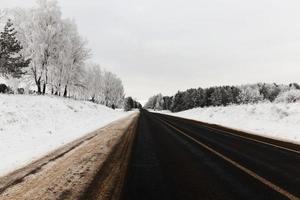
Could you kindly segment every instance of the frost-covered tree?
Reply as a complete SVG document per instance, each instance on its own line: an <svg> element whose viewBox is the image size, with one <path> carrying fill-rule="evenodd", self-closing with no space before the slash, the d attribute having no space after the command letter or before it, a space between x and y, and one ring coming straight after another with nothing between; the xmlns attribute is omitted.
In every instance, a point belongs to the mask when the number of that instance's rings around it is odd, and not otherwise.
<svg viewBox="0 0 300 200"><path fill-rule="evenodd" d="M195 89L189 89L185 91L183 97L183 108L184 110L192 108L196 106L197 90Z"/></svg>
<svg viewBox="0 0 300 200"><path fill-rule="evenodd" d="M114 74L108 71L103 71L101 70L99 65L95 64L88 64L86 65L85 74L85 95L86 99L88 99L94 102L103 104L109 107L119 107L117 108L123 107L124 95L124 90L122 82L120 78L119 78Z"/></svg>
<svg viewBox="0 0 300 200"><path fill-rule="evenodd" d="M289 103L300 102L300 90L298 89L292 89L287 91L286 91L279 94L277 98L276 97L275 102L280 103Z"/></svg>
<svg viewBox="0 0 300 200"><path fill-rule="evenodd" d="M29 73L33 78L37 87L37 92L40 94L46 92L46 88L49 81L49 72L55 65L52 61L56 61L57 53L61 51L61 49L57 49L58 45L62 42L61 37L62 22L60 9L55 1L40 0L37 7L28 9L18 9L14 11L14 20L17 24L18 36L24 48L24 54L31 59L30 68Z"/></svg>
<svg viewBox="0 0 300 200"><path fill-rule="evenodd" d="M149 98L144 107L145 108L147 109L162 110L164 109L164 98L162 94L157 94L159 95L155 95Z"/></svg>
<svg viewBox="0 0 300 200"><path fill-rule="evenodd" d="M86 46L86 41L82 39L82 38L78 33L76 24L72 21L68 20L64 20L62 24L63 28L63 34L62 34L64 42L61 42L62 47L60 47L61 51L58 56L60 57L61 65L62 63L63 68L60 75L62 78L60 83L63 87L63 95L65 98L68 94L69 90L76 90L77 87L81 87L83 83L84 69L84 63L90 55L90 50Z"/></svg>
<svg viewBox="0 0 300 200"><path fill-rule="evenodd" d="M0 28L3 28L5 24L7 21L7 9L1 9L0 7Z"/></svg>
<svg viewBox="0 0 300 200"><path fill-rule="evenodd" d="M16 32L10 19L9 19L6 24L3 31L0 34L0 75L7 77L19 78L24 74L25 74L24 68L25 68L29 65L30 61L30 59L25 59L23 55L19 52L21 51L23 47L21 46L20 41L17 40L16 36L17 32Z"/></svg>
<svg viewBox="0 0 300 200"><path fill-rule="evenodd" d="M154 109L155 108L157 110L163 110L164 99L163 98L162 94L158 94L156 97L156 101Z"/></svg>
<svg viewBox="0 0 300 200"><path fill-rule="evenodd" d="M98 64L90 63L86 65L85 80L86 95L85 95L88 100L93 101L91 102L101 103L104 101L103 84L103 73L99 65Z"/></svg>
<svg viewBox="0 0 300 200"><path fill-rule="evenodd" d="M222 104L223 96L223 92L221 87L215 87L209 98L210 101L213 106L221 106Z"/></svg>
<svg viewBox="0 0 300 200"><path fill-rule="evenodd" d="M122 82L116 75L108 71L104 71L103 76L103 83L104 105L111 107L113 106L118 107L119 107L123 104L124 96L124 90Z"/></svg>
<svg viewBox="0 0 300 200"><path fill-rule="evenodd" d="M195 95L194 99L195 98L194 102L195 101L194 103L195 107L204 107L206 102L205 103L206 94L205 90L200 87L199 87L196 92Z"/></svg>
<svg viewBox="0 0 300 200"><path fill-rule="evenodd" d="M52 87L48 91L55 94L65 96L70 96L69 92L71 91L75 93L77 89L82 90L83 70L84 61L89 57L89 51L86 47L86 41L83 40L78 33L76 25L72 20L66 19L62 19L60 9L58 6L56 1L46 0L40 0L37 7L26 9L16 9L12 11L18 30L18 36L24 47L24 54L32 59L29 72L37 87L37 91L39 94L47 92L47 85Z"/></svg>
<svg viewBox="0 0 300 200"><path fill-rule="evenodd" d="M156 95L155 95L151 97L150 97L144 106L144 108L149 109L154 109L156 102Z"/></svg>
<svg viewBox="0 0 300 200"><path fill-rule="evenodd" d="M250 84L239 86L225 86L211 87L203 89L202 88L194 89L189 89L185 91L178 91L174 96L168 97L163 97L163 109L167 109L173 112L177 112L197 107L212 106L226 106L232 104L239 104L258 103L262 101L275 101L273 100L284 102L291 102L298 101L297 95L297 91L300 90L300 86L296 83L292 83L288 85L280 84L275 84L259 83L257 84ZM150 97L144 107L148 109L157 109L158 102L158 95L153 95L155 96ZM289 92L290 90L296 90L291 92Z"/></svg>
<svg viewBox="0 0 300 200"><path fill-rule="evenodd" d="M108 71L102 71L98 65L93 65L85 64L90 55L90 51L87 47L87 42L80 35L77 29L75 22L69 19L63 19L60 9L55 0L38 0L37 6L29 9L22 9L18 8L10 10L9 15L11 16L17 30L16 37L20 42L20 45L25 47L19 52L31 61L27 70L26 82L35 84L37 89L38 94L50 93L56 95L67 97L72 97L78 99L90 100L94 102L104 104L110 107L122 107L124 99L124 89L121 79L114 74Z"/></svg>
<svg viewBox="0 0 300 200"><path fill-rule="evenodd" d="M273 102L276 98L280 92L280 89L278 85L274 83L272 84L262 83L264 84L258 84L259 88L260 94L262 94L263 98L266 100Z"/></svg>
<svg viewBox="0 0 300 200"><path fill-rule="evenodd" d="M260 93L259 88L257 84L253 85L244 85L239 88L240 89L240 93L238 97L238 102L243 104L252 103L257 103L263 100L263 95Z"/></svg>

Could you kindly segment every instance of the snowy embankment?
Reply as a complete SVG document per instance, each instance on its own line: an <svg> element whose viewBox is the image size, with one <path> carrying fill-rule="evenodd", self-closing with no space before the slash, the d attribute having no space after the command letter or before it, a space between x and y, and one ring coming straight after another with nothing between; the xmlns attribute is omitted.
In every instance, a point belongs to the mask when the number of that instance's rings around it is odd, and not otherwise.
<svg viewBox="0 0 300 200"><path fill-rule="evenodd" d="M162 113L196 120L214 124L222 125L228 127L243 130L250 133L260 135L267 137L291 142L300 144L300 103L258 103L260 104L246 105L234 105L223 107L217 107L197 108L176 113L162 112Z"/></svg>
<svg viewBox="0 0 300 200"><path fill-rule="evenodd" d="M0 156L1 160L0 165L0 176L1 176L26 164L38 158L59 147L80 137L109 123L120 118L127 116L131 112L116 111L101 105L88 102L49 96L6 95L0 95Z"/></svg>

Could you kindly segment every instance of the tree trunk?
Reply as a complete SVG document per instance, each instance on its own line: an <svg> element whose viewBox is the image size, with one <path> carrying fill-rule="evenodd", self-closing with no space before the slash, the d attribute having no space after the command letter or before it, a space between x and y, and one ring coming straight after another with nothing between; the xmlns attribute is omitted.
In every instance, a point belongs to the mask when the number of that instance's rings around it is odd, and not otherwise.
<svg viewBox="0 0 300 200"><path fill-rule="evenodd" d="M36 79L37 91L37 92L40 96L41 92L42 94L41 90L41 86L40 77L37 81Z"/></svg>
<svg viewBox="0 0 300 200"><path fill-rule="evenodd" d="M45 94L46 90L46 83L43 83L43 96Z"/></svg>
<svg viewBox="0 0 300 200"><path fill-rule="evenodd" d="M65 87L63 97L67 97L67 85L65 85Z"/></svg>
<svg viewBox="0 0 300 200"><path fill-rule="evenodd" d="M55 95L58 96L60 96L60 92L61 84L59 83L58 87L56 89Z"/></svg>

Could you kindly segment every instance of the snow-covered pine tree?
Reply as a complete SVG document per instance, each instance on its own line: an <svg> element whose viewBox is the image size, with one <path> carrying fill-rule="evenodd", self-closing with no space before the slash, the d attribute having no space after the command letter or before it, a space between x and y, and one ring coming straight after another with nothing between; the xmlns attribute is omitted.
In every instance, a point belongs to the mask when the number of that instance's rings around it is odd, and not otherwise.
<svg viewBox="0 0 300 200"><path fill-rule="evenodd" d="M16 39L15 35L17 34L10 19L9 19L6 24L4 28L4 31L0 33L0 75L6 77L10 76L14 78L19 78L25 73L22 69L28 66L30 62L30 59L25 59L20 53L23 47L21 46L20 42Z"/></svg>

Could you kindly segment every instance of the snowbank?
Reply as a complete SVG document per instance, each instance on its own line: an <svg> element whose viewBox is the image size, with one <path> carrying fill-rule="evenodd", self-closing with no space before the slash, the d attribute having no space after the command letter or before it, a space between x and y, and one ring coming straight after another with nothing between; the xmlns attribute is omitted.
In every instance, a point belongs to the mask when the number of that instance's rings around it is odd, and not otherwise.
<svg viewBox="0 0 300 200"><path fill-rule="evenodd" d="M113 121L130 114L122 111L116 111L101 105L93 104L93 103L49 96L6 95L0 95L0 176L24 165L61 146Z"/></svg>
<svg viewBox="0 0 300 200"><path fill-rule="evenodd" d="M249 132L253 134L262 135L267 137L291 142L300 144L300 103L258 103L260 104L246 105L233 105L225 107L217 107L197 108L176 113L168 113L171 115L182 117L225 126L242 130Z"/></svg>
<svg viewBox="0 0 300 200"><path fill-rule="evenodd" d="M150 112L156 113L167 114L172 114L172 112L168 110L158 110L150 109L146 109Z"/></svg>

